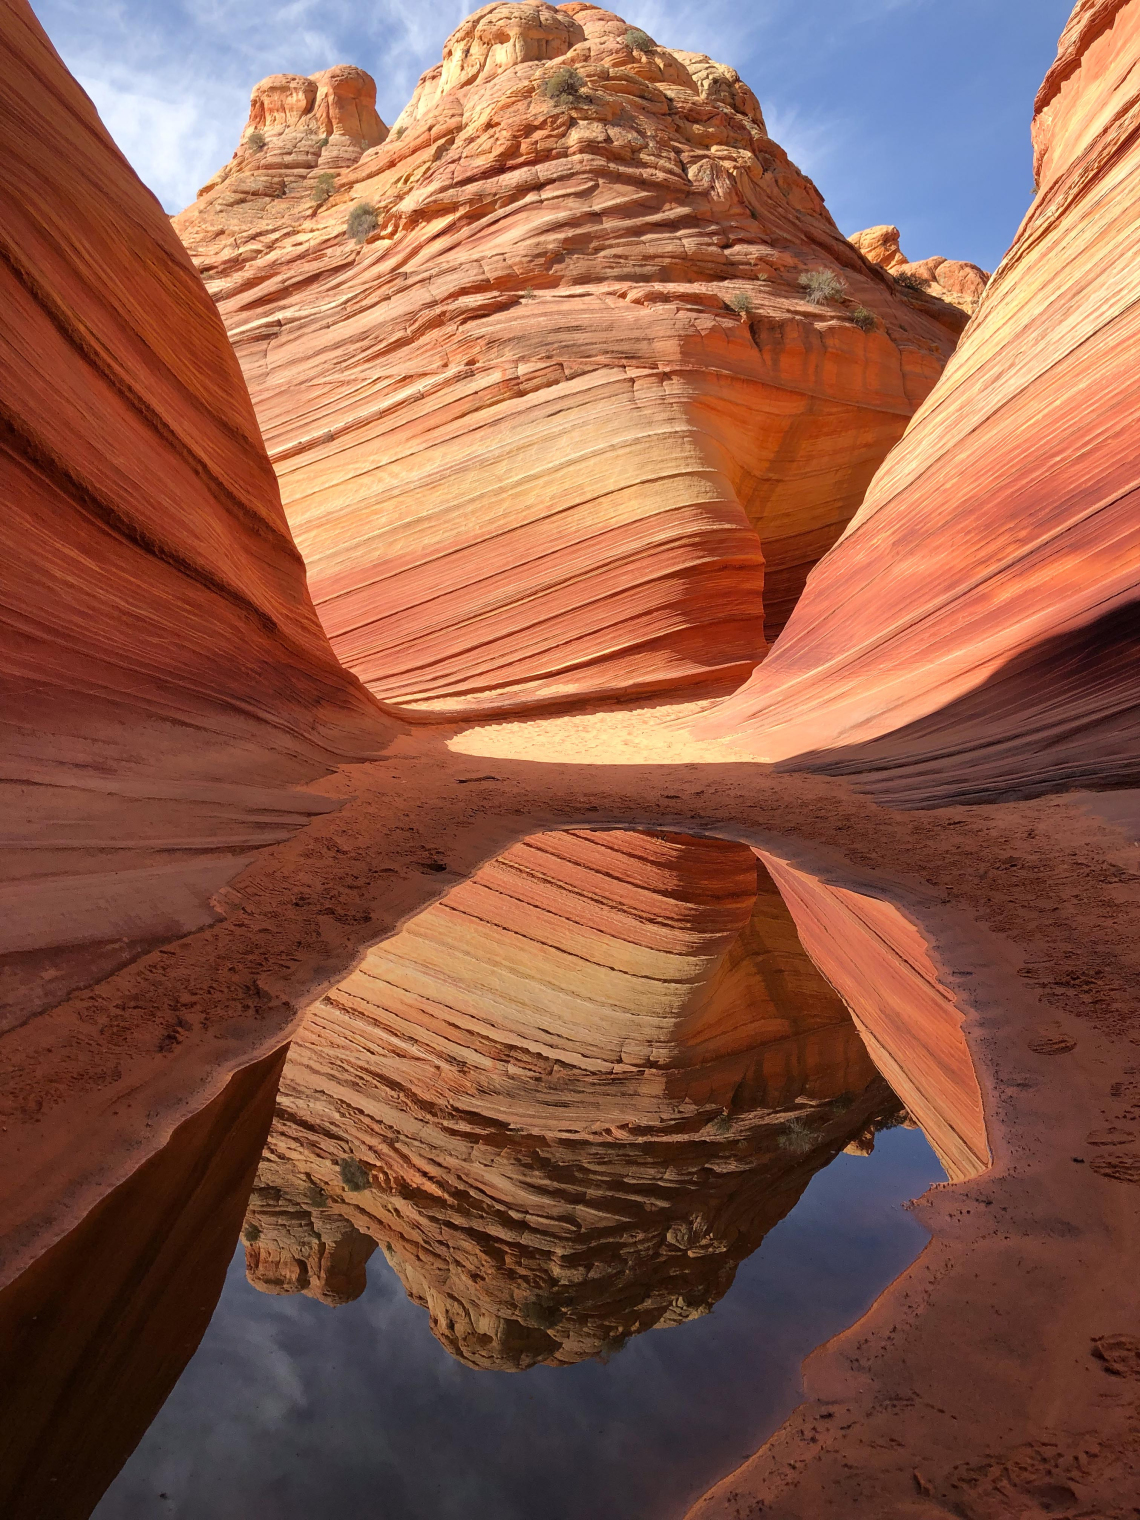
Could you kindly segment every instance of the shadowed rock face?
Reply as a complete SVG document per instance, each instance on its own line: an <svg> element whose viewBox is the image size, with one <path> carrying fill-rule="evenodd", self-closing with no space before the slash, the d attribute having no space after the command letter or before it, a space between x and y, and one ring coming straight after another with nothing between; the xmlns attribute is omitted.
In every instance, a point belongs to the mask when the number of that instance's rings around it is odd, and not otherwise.
<svg viewBox="0 0 1140 1520"><path fill-rule="evenodd" d="M413 716L491 714L562 701L744 678L788 617L809 570L851 518L874 471L936 378L962 327L962 314L873 270L838 232L816 189L767 134L759 103L734 71L701 55L648 46L617 16L589 5L499 4L463 21L387 137L339 175L327 200L317 182L320 103L313 82L280 75L258 86L242 148L175 223L219 304L245 373L322 620L338 655L373 691ZM817 280L814 305L800 277Z"/></svg>
<svg viewBox="0 0 1140 1520"><path fill-rule="evenodd" d="M868 259L895 277L903 292L917 288L972 315L977 309L991 274L972 263L936 256L920 261L909 261L901 250L899 228L889 225L881 225L852 234L850 241Z"/></svg>
<svg viewBox="0 0 1140 1520"><path fill-rule="evenodd" d="M241 374L214 305L157 202L130 169L22 0L0 11L0 73L10 114L0 175L0 555L2 559L0 690L5 764L0 793L6 836L0 887L0 1030L5 1031L155 945L214 920L210 899L261 847L286 838L326 805L292 788L382 746L366 693L338 666L314 612Z"/></svg>
<svg viewBox="0 0 1140 1520"><path fill-rule="evenodd" d="M1134 444L1140 413L1133 359L1140 336L1140 267L1131 255L1140 187L1140 4L1090 0L1077 6L1037 100L1033 132L1038 194L949 368L875 479L855 521L816 572L774 655L700 730L730 736L758 757L856 776L885 800L913 805L1023 797L1065 787L1136 785L1140 737L1137 720L1140 465Z"/></svg>
<svg viewBox="0 0 1140 1520"><path fill-rule="evenodd" d="M455 1355L474 1366L512 1369L608 1354L632 1334L705 1314L730 1286L738 1264L797 1200L812 1174L897 1106L842 1003L799 946L794 925L773 883L744 844L679 836L572 832L534 836L506 852L367 956L358 971L313 1009L292 1048L247 1220L247 1271L256 1287L339 1302L363 1289L365 1257L378 1240L412 1297L429 1308L435 1334Z"/></svg>

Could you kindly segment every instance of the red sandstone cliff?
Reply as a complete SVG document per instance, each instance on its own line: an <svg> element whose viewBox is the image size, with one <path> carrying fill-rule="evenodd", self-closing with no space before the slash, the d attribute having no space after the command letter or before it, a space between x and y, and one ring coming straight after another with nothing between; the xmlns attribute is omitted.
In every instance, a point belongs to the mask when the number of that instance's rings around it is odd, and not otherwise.
<svg viewBox="0 0 1140 1520"><path fill-rule="evenodd" d="M339 658L378 695L417 716L471 715L746 676L788 616L810 567L843 530L876 467L938 375L963 323L957 310L900 287L861 258L837 230L817 191L767 134L758 101L732 70L696 54L643 46L620 17L577 1L558 8L539 3L488 5L461 24L388 135L330 181L319 178L336 137L321 151L320 93L309 80L279 75L257 87L242 148L175 223L218 302L246 375L320 615Z"/></svg>
<svg viewBox="0 0 1140 1520"><path fill-rule="evenodd" d="M1078 5L1037 99L1034 133L1039 193L950 366L875 480L855 521L813 576L776 651L703 730L731 736L757 756L860 777L877 795L906 802L1027 795L1072 784L1118 785L1140 777L1135 695L1140 624L1140 467L1134 440L1140 417L1132 358L1140 332L1140 268L1132 256L1140 169L1140 4L1099 0Z"/></svg>
<svg viewBox="0 0 1140 1520"><path fill-rule="evenodd" d="M631 1334L705 1314L730 1286L738 1264L793 1205L812 1174L895 1104L843 1005L804 953L781 897L747 845L681 836L570 832L534 836L510 849L366 956L358 970L312 1010L291 1048L246 1227L248 1276L267 1292L303 1291L334 1304L363 1290L366 1257L377 1240L447 1349L473 1365L503 1368L570 1363L611 1350Z"/></svg>
<svg viewBox="0 0 1140 1520"><path fill-rule="evenodd" d="M0 58L7 110L0 178L0 442L2 594L3 806L6 837L0 899L0 1030L6 1029L152 945L212 921L209 899L262 845L284 839L324 804L291 790L344 757L380 747L366 693L337 665L313 609L242 377L215 308L158 203L133 174L22 1L0 7Z"/></svg>
<svg viewBox="0 0 1140 1520"><path fill-rule="evenodd" d="M991 275L973 263L936 256L920 261L909 261L901 250L899 228L889 225L880 225L853 234L848 240L871 262L889 271L903 291L918 290L955 306L971 316L976 311Z"/></svg>

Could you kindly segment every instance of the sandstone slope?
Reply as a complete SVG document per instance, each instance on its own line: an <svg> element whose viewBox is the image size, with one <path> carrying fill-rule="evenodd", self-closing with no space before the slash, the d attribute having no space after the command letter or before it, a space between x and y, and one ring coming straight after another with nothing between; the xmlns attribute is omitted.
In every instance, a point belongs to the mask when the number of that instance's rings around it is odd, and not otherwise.
<svg viewBox="0 0 1140 1520"><path fill-rule="evenodd" d="M884 798L906 802L1018 795L1074 784L1119 785L1136 778L1140 739L1136 716L1140 471L1134 439L1140 416L1132 358L1140 330L1140 268L1131 254L1140 186L1140 3L1080 4L1039 94L1034 132L1039 193L964 339L936 389L877 476L855 521L813 577L774 655L701 732L731 736L757 756L858 776Z"/></svg>
<svg viewBox="0 0 1140 1520"><path fill-rule="evenodd" d="M849 241L871 262L888 271L904 289L919 289L972 315L976 312L991 274L972 263L935 256L919 261L909 261L901 250L899 229L892 225L880 225L852 234Z"/></svg>
<svg viewBox="0 0 1140 1520"><path fill-rule="evenodd" d="M159 205L127 165L22 0L0 8L0 58L8 111L0 174L0 407L2 688L4 856L0 895L0 1030L5 1030L155 943L211 922L210 898L257 850L302 826L322 803L293 789L344 758L382 749L383 735L366 692L337 665L313 609L243 380L215 308Z"/></svg>
<svg viewBox="0 0 1140 1520"><path fill-rule="evenodd" d="M558 8L539 1L486 5L458 27L389 134L330 182L322 180L320 94L311 81L278 76L257 87L242 148L175 223L216 298L242 364L322 620L340 660L384 700L419 718L518 711L549 703L744 678L787 618L808 570L849 521L876 467L938 375L963 323L958 310L902 287L864 260L839 233L814 186L768 136L758 101L733 71L702 56L650 45L615 15L577 1Z"/></svg>

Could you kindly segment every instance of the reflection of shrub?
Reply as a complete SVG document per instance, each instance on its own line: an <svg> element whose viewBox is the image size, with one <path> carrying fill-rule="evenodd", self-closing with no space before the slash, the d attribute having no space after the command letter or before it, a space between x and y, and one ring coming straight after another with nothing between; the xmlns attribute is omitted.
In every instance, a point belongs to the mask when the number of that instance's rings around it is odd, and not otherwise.
<svg viewBox="0 0 1140 1520"><path fill-rule="evenodd" d="M573 67L562 66L551 73L542 83L539 88L541 94L563 109L568 109L584 100L584 79Z"/></svg>
<svg viewBox="0 0 1140 1520"><path fill-rule="evenodd" d="M625 33L624 41L628 47L643 52L655 51L656 45L650 36L643 30L636 28L632 28Z"/></svg>
<svg viewBox="0 0 1140 1520"><path fill-rule="evenodd" d="M779 1149L797 1156L806 1154L812 1151L815 1145L815 1140L802 1115L794 1115L785 1123L777 1141Z"/></svg>
<svg viewBox="0 0 1140 1520"><path fill-rule="evenodd" d="M870 332L876 329L876 320L874 314L864 306L860 305L855 308L851 315L851 319L863 332Z"/></svg>
<svg viewBox="0 0 1140 1520"><path fill-rule="evenodd" d="M266 147L266 139L264 134L259 130L256 129L249 133L245 141L246 147L255 152L260 152Z"/></svg>
<svg viewBox="0 0 1140 1520"><path fill-rule="evenodd" d="M362 244L371 233L375 231L378 225L378 219L374 208L366 202L359 202L354 205L349 213L346 224L347 233L357 243Z"/></svg>
<svg viewBox="0 0 1140 1520"><path fill-rule="evenodd" d="M261 1238L261 1232L259 1227L253 1223L247 1223L242 1232L243 1239L250 1244L256 1243Z"/></svg>
<svg viewBox="0 0 1140 1520"><path fill-rule="evenodd" d="M618 1332L608 1338L602 1345L597 1354L596 1359L604 1364L608 1363L611 1358L621 1352L628 1342L629 1337Z"/></svg>
<svg viewBox="0 0 1140 1520"><path fill-rule="evenodd" d="M369 1173L359 1160L351 1156L340 1159L339 1168L339 1174L346 1189L351 1192L357 1192L367 1190L371 1185L371 1179Z"/></svg>
<svg viewBox="0 0 1140 1520"><path fill-rule="evenodd" d="M799 277L798 284L805 292L806 299L812 304L823 306L829 301L842 299L846 291L846 284L830 270L818 269L803 272Z"/></svg>
<svg viewBox="0 0 1140 1520"><path fill-rule="evenodd" d="M329 172L323 172L316 177L311 196L313 204L320 205L327 201L334 192L336 183L335 176Z"/></svg>

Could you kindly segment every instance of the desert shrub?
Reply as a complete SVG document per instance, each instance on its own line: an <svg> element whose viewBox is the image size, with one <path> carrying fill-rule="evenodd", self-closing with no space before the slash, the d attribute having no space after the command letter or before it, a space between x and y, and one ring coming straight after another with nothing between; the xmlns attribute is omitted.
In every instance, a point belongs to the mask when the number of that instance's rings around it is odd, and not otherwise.
<svg viewBox="0 0 1140 1520"><path fill-rule="evenodd" d="M316 147L321 150L328 145L330 139L327 135L323 135L317 140Z"/></svg>
<svg viewBox="0 0 1140 1520"><path fill-rule="evenodd" d="M306 1200L310 1207L325 1207L328 1203L328 1195L317 1183L311 1182L305 1193Z"/></svg>
<svg viewBox="0 0 1140 1520"><path fill-rule="evenodd" d="M350 211L346 223L347 235L359 244L363 243L371 233L375 231L379 224L375 210L368 202L357 202Z"/></svg>
<svg viewBox="0 0 1140 1520"><path fill-rule="evenodd" d="M851 319L863 332L870 332L876 329L876 320L874 314L864 306L860 305L855 308L851 314Z"/></svg>
<svg viewBox="0 0 1140 1520"><path fill-rule="evenodd" d="M311 195L311 201L318 206L328 200L335 190L335 175L330 172L323 172L316 177Z"/></svg>
<svg viewBox="0 0 1140 1520"><path fill-rule="evenodd" d="M533 300L537 299L535 292L532 288L528 287L522 293L520 297L521 300Z"/></svg>
<svg viewBox="0 0 1140 1520"><path fill-rule="evenodd" d="M261 1230L256 1224L250 1223L245 1225L242 1232L242 1236L245 1241L250 1244L256 1243L261 1238Z"/></svg>
<svg viewBox="0 0 1140 1520"><path fill-rule="evenodd" d="M726 1111L717 1116L708 1124L709 1133L719 1136L726 1136L732 1132L733 1126L731 1116Z"/></svg>
<svg viewBox="0 0 1140 1520"><path fill-rule="evenodd" d="M563 109L568 109L584 99L584 78L571 66L562 66L551 73L542 83L539 88L541 94Z"/></svg>
<svg viewBox="0 0 1140 1520"><path fill-rule="evenodd" d="M265 147L267 141L264 134L259 130L255 129L254 131L250 132L245 140L245 146L249 149L255 152L261 152Z"/></svg>
<svg viewBox="0 0 1140 1520"><path fill-rule="evenodd" d="M371 1186L371 1179L369 1173L359 1160L352 1156L341 1158L339 1165L339 1174L346 1189L351 1192L358 1192L366 1190Z"/></svg>
<svg viewBox="0 0 1140 1520"><path fill-rule="evenodd" d="M737 291L728 296L727 305L735 311L743 315L751 314L752 309L752 300L750 294L744 291Z"/></svg>
<svg viewBox="0 0 1140 1520"><path fill-rule="evenodd" d="M391 135L393 139L398 141L404 135L406 128L402 125L395 128Z"/></svg>
<svg viewBox="0 0 1140 1520"><path fill-rule="evenodd" d="M805 292L806 299L812 304L822 306L829 301L842 299L846 291L846 285L842 279L829 270L817 269L803 272L799 277L798 284Z"/></svg>
<svg viewBox="0 0 1140 1520"><path fill-rule="evenodd" d="M653 40L644 30L637 28L632 28L625 33L624 42L631 48L643 52L655 50L656 46Z"/></svg>
<svg viewBox="0 0 1140 1520"><path fill-rule="evenodd" d="M904 271L894 275L895 283L907 290L924 291L925 287L919 278L909 271Z"/></svg>

